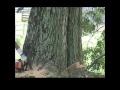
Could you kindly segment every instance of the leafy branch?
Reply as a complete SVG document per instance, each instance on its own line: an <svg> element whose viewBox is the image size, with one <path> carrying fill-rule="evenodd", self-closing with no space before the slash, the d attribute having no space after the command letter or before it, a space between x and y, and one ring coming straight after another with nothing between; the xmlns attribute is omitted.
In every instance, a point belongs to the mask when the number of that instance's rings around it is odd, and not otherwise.
<svg viewBox="0 0 120 90"><path fill-rule="evenodd" d="M101 59L104 55L105 57L105 53L103 53L103 54L99 56L99 57L92 61L94 62L86 68L89 69L93 66L93 65L97 63L99 59Z"/></svg>
<svg viewBox="0 0 120 90"><path fill-rule="evenodd" d="M88 48L88 43L89 43L91 39L97 31L103 27L105 26L102 26L96 30L88 41L87 46Z"/></svg>

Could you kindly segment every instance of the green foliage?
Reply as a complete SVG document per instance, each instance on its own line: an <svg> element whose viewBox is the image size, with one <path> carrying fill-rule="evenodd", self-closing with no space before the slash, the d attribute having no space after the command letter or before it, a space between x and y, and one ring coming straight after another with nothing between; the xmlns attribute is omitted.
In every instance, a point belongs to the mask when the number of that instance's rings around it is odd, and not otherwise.
<svg viewBox="0 0 120 90"><path fill-rule="evenodd" d="M98 57L105 52L105 30L102 31L102 33L97 32L99 31L94 31L96 30L95 27L96 27L103 22L102 19L102 17L105 13L105 8L103 7L92 7L92 10L87 10L83 12L82 21L82 28L83 30L82 35L84 36L88 36L93 35L90 37L95 37L99 35L101 36L99 38L95 38L97 39L97 43L95 47L89 47L83 48L84 59L83 57L83 59L85 63L87 66L91 65L92 62ZM105 69L104 71L105 67L105 58L104 56L98 60L99 61L95 63L88 71L90 71L96 73L104 74L105 72L104 73ZM86 41L87 43L91 43L90 41Z"/></svg>
<svg viewBox="0 0 120 90"><path fill-rule="evenodd" d="M95 26L96 26L101 23L103 22L102 19L102 17L105 13L105 8L103 7L92 7L92 10L87 10L82 13L82 25L83 31L83 35L88 35L88 34L93 32L95 30Z"/></svg>

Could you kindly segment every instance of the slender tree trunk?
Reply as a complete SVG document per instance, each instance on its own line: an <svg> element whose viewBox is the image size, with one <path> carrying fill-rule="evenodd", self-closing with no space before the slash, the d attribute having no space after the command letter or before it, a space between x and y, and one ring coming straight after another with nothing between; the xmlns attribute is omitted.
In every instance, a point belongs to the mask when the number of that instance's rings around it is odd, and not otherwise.
<svg viewBox="0 0 120 90"><path fill-rule="evenodd" d="M69 8L68 20L67 33L67 62L68 66L75 62L80 61L82 64L82 46L81 37L82 33L81 26L81 22L82 8L78 8L73 7Z"/></svg>

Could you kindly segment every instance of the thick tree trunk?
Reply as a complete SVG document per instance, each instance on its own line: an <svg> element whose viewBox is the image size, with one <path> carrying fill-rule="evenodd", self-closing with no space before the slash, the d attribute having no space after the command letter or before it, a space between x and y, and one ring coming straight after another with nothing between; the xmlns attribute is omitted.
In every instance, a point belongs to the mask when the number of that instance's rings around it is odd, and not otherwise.
<svg viewBox="0 0 120 90"><path fill-rule="evenodd" d="M28 24L28 28L26 37L25 42L23 48L23 52L27 55L28 59L30 65L34 66L39 66L40 63L46 63L50 61L53 61L59 71L63 70L73 63L79 61L82 63L82 59L81 52L82 52L81 31L81 8L73 7L70 8L66 7L33 7L31 10L31 11Z"/></svg>
<svg viewBox="0 0 120 90"><path fill-rule="evenodd" d="M32 8L30 15L28 26L27 36L26 37L23 50L28 57L29 63L30 61L32 65L33 64L37 65L42 62L40 61L47 62L50 60L54 61L56 65L61 66L63 67L61 68L66 68L67 63L66 54L66 29L68 12L68 8L64 8L44 7L34 7L36 8Z"/></svg>

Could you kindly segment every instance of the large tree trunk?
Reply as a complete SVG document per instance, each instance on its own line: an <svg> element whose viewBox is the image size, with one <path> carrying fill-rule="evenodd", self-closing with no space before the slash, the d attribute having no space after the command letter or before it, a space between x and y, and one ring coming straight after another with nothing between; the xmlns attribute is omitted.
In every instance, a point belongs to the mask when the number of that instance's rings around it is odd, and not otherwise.
<svg viewBox="0 0 120 90"><path fill-rule="evenodd" d="M81 36L82 32L81 27L81 22L82 8L73 8L75 7L71 8L73 7L69 8L68 20L67 31L67 62L68 66L75 62L80 61L82 63L83 63L82 60L82 47Z"/></svg>
<svg viewBox="0 0 120 90"><path fill-rule="evenodd" d="M82 58L81 54L82 50L81 39L81 10L82 12L81 8L73 7L70 8L66 7L33 7L31 10L31 11L28 24L28 28L26 37L25 42L23 48L23 52L27 55L29 63L31 66L35 65L36 67L39 66L40 63L44 63L44 64L50 61L53 61L59 71L59 72L63 70L73 63L77 61L80 61L82 64Z"/></svg>

